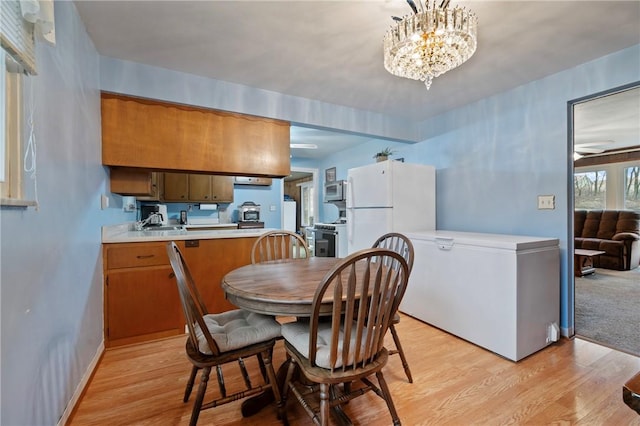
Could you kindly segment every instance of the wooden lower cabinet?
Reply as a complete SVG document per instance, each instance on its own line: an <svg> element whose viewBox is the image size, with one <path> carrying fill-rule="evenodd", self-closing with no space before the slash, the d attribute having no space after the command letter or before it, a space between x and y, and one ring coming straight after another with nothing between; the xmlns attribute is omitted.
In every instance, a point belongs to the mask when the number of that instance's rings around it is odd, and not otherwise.
<svg viewBox="0 0 640 426"><path fill-rule="evenodd" d="M126 343L137 341L138 336L159 337L184 333L182 314L173 272L170 266L161 267L129 268L110 271L107 280L106 296L108 325L107 336L109 341Z"/></svg>
<svg viewBox="0 0 640 426"><path fill-rule="evenodd" d="M104 290L104 324L105 346L110 347L147 341L184 333L185 324L174 275L166 253L166 242L142 242L140 243L125 243L103 244L103 255L105 283ZM201 294L210 313L217 313L237 308L225 299L220 284L224 275L233 269L250 263L250 252L256 237L234 238L177 241Z"/></svg>

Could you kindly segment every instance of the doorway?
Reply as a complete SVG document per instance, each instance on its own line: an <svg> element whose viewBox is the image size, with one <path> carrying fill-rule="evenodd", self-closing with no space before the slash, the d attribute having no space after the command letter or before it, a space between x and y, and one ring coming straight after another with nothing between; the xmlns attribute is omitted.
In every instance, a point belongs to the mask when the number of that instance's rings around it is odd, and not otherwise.
<svg viewBox="0 0 640 426"><path fill-rule="evenodd" d="M318 184L318 169L312 168L306 168L291 166L291 174L283 179L283 208L281 209L283 213L283 224L287 223L288 218L284 217L286 213L284 203L291 201L295 202L295 231L305 236L305 229L312 227L317 216L318 208L317 192Z"/></svg>
<svg viewBox="0 0 640 426"><path fill-rule="evenodd" d="M575 100L568 103L570 152L569 181L569 253L571 260L569 271L573 285L573 306L574 332L577 337L625 352L640 356L640 339L637 335L637 325L640 321L640 312L636 309L640 302L640 268L624 271L596 267L595 273L577 278L573 273L574 229L574 209L595 210L640 210L640 199L633 187L638 188L638 174L640 170L640 81Z"/></svg>

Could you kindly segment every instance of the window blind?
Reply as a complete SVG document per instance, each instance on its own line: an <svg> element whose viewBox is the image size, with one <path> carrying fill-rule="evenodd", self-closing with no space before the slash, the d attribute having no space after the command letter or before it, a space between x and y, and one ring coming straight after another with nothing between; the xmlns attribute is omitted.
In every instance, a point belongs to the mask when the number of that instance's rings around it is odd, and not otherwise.
<svg viewBox="0 0 640 426"><path fill-rule="evenodd" d="M14 58L25 70L28 74L36 74L35 46L34 37L34 25L24 20L21 13L20 4L18 0L0 0L0 40L2 48Z"/></svg>

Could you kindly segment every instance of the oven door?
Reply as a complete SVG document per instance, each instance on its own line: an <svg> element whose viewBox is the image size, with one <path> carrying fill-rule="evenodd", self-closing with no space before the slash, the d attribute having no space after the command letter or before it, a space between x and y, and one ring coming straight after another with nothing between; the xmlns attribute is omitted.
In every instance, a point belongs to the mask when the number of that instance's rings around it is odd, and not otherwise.
<svg viewBox="0 0 640 426"><path fill-rule="evenodd" d="M260 221L260 211L258 210L246 210L242 212L242 221L249 222L256 222Z"/></svg>
<svg viewBox="0 0 640 426"><path fill-rule="evenodd" d="M314 255L317 257L336 257L337 247L337 234L335 231L319 230L314 230L314 238L315 242L314 247L315 251Z"/></svg>

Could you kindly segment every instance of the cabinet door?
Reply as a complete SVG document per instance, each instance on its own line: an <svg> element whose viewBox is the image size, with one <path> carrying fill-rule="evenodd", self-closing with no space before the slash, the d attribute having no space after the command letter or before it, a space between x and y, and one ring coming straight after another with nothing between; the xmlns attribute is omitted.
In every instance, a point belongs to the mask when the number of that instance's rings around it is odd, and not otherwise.
<svg viewBox="0 0 640 426"><path fill-rule="evenodd" d="M217 202L233 202L234 196L233 192L234 188L233 183L233 177L225 176L211 176L211 195L213 200Z"/></svg>
<svg viewBox="0 0 640 426"><path fill-rule="evenodd" d="M220 176L196 174L190 174L188 179L189 181L189 201L196 202L233 202L233 178L226 176Z"/></svg>
<svg viewBox="0 0 640 426"><path fill-rule="evenodd" d="M141 199L155 200L159 200L159 194L157 182L157 174L149 170L142 169L114 167L110 169L110 188L111 192L122 195L126 195L135 196Z"/></svg>
<svg viewBox="0 0 640 426"><path fill-rule="evenodd" d="M200 240L197 247L186 247L184 241L177 242L185 258L195 282L210 313L218 313L238 308L226 300L221 285L224 275L237 268L251 263L250 255L252 247L257 238L252 237L248 238L233 238Z"/></svg>
<svg viewBox="0 0 640 426"><path fill-rule="evenodd" d="M182 334L184 330L180 301L174 274L170 266L162 266L147 268L128 268L110 271L107 277L106 300L107 326L107 339L111 342L120 339L129 339L133 342L136 336L154 335L158 337L165 335Z"/></svg>
<svg viewBox="0 0 640 426"><path fill-rule="evenodd" d="M212 200L211 181L211 175L190 174L188 175L189 187L189 201L202 201L209 202Z"/></svg>
<svg viewBox="0 0 640 426"><path fill-rule="evenodd" d="M182 173L164 173L164 200L169 201L176 201L183 202L189 200L189 175Z"/></svg>

